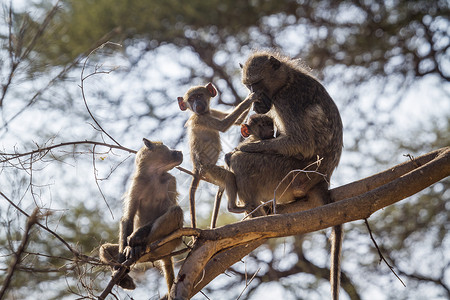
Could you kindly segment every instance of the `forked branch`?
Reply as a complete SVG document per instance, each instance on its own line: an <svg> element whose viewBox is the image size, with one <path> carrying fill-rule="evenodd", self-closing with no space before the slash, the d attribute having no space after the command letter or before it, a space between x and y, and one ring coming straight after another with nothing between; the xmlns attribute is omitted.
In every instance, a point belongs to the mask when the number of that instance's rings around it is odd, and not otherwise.
<svg viewBox="0 0 450 300"><path fill-rule="evenodd" d="M188 299L197 293L213 279L222 273L229 267L270 238L290 236L312 232L348 222L367 218L374 212L408 197L450 175L450 147L445 147L389 169L385 171L367 178L332 190L331 196L335 203L322 206L306 211L301 211L302 207L297 203L280 206L277 211L281 214L263 217L228 225L211 230L201 230L193 249L186 259L179 272L176 284L172 287L171 298Z"/></svg>

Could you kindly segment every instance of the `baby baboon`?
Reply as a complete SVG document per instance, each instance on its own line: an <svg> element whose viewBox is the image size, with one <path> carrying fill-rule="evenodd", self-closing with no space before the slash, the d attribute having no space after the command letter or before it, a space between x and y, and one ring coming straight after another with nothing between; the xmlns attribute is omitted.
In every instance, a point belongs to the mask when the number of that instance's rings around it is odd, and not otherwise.
<svg viewBox="0 0 450 300"><path fill-rule="evenodd" d="M195 211L195 192L199 183L200 177L204 176L220 187L226 189L228 201L228 210L235 212L244 212L236 204L237 193L235 177L231 172L221 167L216 165L219 155L222 150L220 140L219 132L224 132L237 122L241 123L247 112L244 113L250 106L255 99L253 94L250 95L243 101L229 114L216 110L210 108L210 99L218 94L215 88L210 82L205 86L199 86L191 87L183 97L178 97L179 108L183 111L190 109L193 113L186 124L189 135L189 141L193 166L194 177L191 184L189 195L192 227L196 228Z"/></svg>
<svg viewBox="0 0 450 300"><path fill-rule="evenodd" d="M258 103L258 113L265 113L273 119L280 134L277 138L257 141L249 143L244 142L227 158L230 168L235 174L240 202L244 202L247 211L251 211L263 201L273 199L274 191L285 176L292 170L302 170L308 166L317 172L303 173L291 174L286 182L293 180L293 184L287 184L278 188L284 193L276 198L277 203L288 203L306 195L305 210L329 202L328 191L328 182L339 161L343 145L342 124L339 112L335 104L323 86L294 60L274 52L260 51L254 53L243 66L242 82L253 92L267 103ZM340 245L342 238L341 230L334 230L334 251L332 256L339 255ZM339 276L335 276L332 283L333 297L337 300L339 285ZM339 264L336 259L332 266L332 272L339 275Z"/></svg>
<svg viewBox="0 0 450 300"><path fill-rule="evenodd" d="M124 199L124 212L120 223L119 244L105 244L100 247L100 259L106 263L122 263L128 258L134 258L141 262L151 261L156 258L170 253L181 243L181 239L175 240L159 248L153 252L140 256L146 249L147 245L164 237L183 226L183 211L177 204L176 178L167 172L181 163L183 159L181 151L171 150L160 142L152 142L143 138L144 146L136 153L135 164L135 171L131 185ZM174 275L172 257L160 260L169 291L173 283ZM117 284L126 289L134 289L135 285L132 278L128 274Z"/></svg>
<svg viewBox="0 0 450 300"><path fill-rule="evenodd" d="M248 138L246 142L253 142L258 140L262 140L274 138L274 124L272 118L266 115L262 114L255 114L250 116L250 117L246 124L241 124L241 134L244 138Z"/></svg>

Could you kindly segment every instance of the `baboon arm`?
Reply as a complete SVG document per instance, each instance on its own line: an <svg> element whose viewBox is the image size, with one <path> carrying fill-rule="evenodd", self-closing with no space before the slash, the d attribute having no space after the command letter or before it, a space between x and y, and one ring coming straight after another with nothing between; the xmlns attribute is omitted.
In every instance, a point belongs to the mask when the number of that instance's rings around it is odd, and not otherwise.
<svg viewBox="0 0 450 300"><path fill-rule="evenodd" d="M280 136L276 138L264 140L250 143L246 143L242 145L237 147L237 149L243 152L263 153L280 154L286 156L293 156L300 157L297 155L301 154L303 159L312 157L314 155L314 151L313 146L309 143L304 143L292 137L286 136Z"/></svg>
<svg viewBox="0 0 450 300"><path fill-rule="evenodd" d="M177 202L178 194L176 187L176 181L175 177L172 176L172 177L169 182L168 187L168 193L171 203L175 203L174 204Z"/></svg>
<svg viewBox="0 0 450 300"><path fill-rule="evenodd" d="M128 236L127 241L127 247L119 254L120 258L124 256L127 259L131 258L134 259L139 259L145 249L146 244L147 245L148 241L148 237L152 227L152 223L148 223L138 228Z"/></svg>
<svg viewBox="0 0 450 300"><path fill-rule="evenodd" d="M223 132L227 131L236 121L243 112L250 107L250 106L256 98L251 93L251 95L237 106L236 106L232 112L228 114L222 119L218 119L211 114L200 115L198 119L200 125L216 130Z"/></svg>
<svg viewBox="0 0 450 300"><path fill-rule="evenodd" d="M119 244L119 253L120 259L126 259L122 255L128 243L127 239L132 233L134 229L134 217L136 214L138 206L138 199L131 197L132 191L130 193L126 198L126 203L123 216L120 221ZM123 261L118 261L121 262Z"/></svg>
<svg viewBox="0 0 450 300"><path fill-rule="evenodd" d="M210 109L210 114L214 117L221 120L225 118L228 114L229 113L224 112L214 109Z"/></svg>
<svg viewBox="0 0 450 300"><path fill-rule="evenodd" d="M222 120L223 119L229 114L218 110L212 109L210 109L210 112L213 117L214 115L214 117ZM234 123L233 125L239 125L243 123L248 114L250 110L250 108L248 108L242 113Z"/></svg>
<svg viewBox="0 0 450 300"><path fill-rule="evenodd" d="M121 263L126 259L124 251L127 246L127 238L133 231L133 219L131 218L126 218L127 217L123 216L120 223L119 244L119 253L118 262Z"/></svg>
<svg viewBox="0 0 450 300"><path fill-rule="evenodd" d="M235 122L234 125L241 125L245 120L250 110L250 108L249 108L245 110L239 117Z"/></svg>
<svg viewBox="0 0 450 300"><path fill-rule="evenodd" d="M135 230L132 234L128 236L128 245L132 247L139 245L146 244L147 242L148 237L152 229L153 223L151 222Z"/></svg>

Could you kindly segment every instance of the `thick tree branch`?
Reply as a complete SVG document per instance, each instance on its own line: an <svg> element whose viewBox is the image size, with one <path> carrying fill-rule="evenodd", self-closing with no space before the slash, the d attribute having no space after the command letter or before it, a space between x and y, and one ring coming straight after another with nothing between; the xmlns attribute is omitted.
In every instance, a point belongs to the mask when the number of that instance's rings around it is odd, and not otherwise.
<svg viewBox="0 0 450 300"><path fill-rule="evenodd" d="M290 205L280 205L278 211L285 214L267 216L227 225L216 229L206 230L183 228L162 240L155 242L148 246L147 251L151 251L164 244L176 238L183 236L196 236L197 240L192 250L187 257L179 272L176 282L171 291L171 298L188 299L197 293L214 278L222 273L233 264L265 242L269 238L290 236L312 232L348 222L367 218L376 211L410 196L438 181L450 175L450 146L429 153L405 163L396 166L385 171L362 180L331 190L331 196L334 203L304 211L304 206L294 203ZM102 295L111 288L120 276L116 275ZM129 262L120 269L125 272Z"/></svg>
<svg viewBox="0 0 450 300"><path fill-rule="evenodd" d="M228 225L212 230L202 230L193 250L187 258L179 273L176 285L172 288L171 296L183 299L192 297L215 277L223 272L230 266L262 244L267 238L280 237L308 233L344 223L367 218L373 213L378 210L395 203L420 191L434 183L450 175L450 146L432 152L406 163L393 167L388 170L363 180L332 190L332 196L334 200L339 202L326 205L306 211L263 217Z"/></svg>

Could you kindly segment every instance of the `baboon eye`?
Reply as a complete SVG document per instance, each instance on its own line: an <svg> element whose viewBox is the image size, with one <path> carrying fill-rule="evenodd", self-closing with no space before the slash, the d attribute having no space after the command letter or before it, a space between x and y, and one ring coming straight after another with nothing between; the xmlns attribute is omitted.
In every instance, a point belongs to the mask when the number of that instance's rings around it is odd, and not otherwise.
<svg viewBox="0 0 450 300"><path fill-rule="evenodd" d="M202 98L202 94L194 94L190 96L188 100L189 102L193 102L194 101Z"/></svg>

